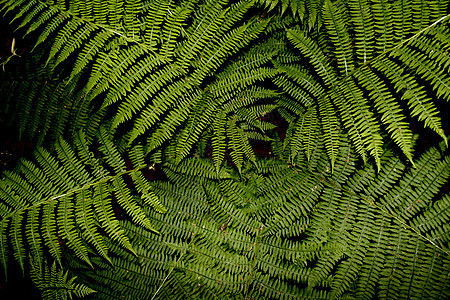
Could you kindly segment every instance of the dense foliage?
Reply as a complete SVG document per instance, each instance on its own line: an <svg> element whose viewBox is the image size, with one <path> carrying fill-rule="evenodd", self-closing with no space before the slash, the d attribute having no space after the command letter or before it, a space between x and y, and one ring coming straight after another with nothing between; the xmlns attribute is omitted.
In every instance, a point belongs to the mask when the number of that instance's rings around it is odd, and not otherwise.
<svg viewBox="0 0 450 300"><path fill-rule="evenodd" d="M0 174L0 260L6 281L13 260L24 275L31 278L46 300L85 297L89 299L294 299L348 298L353 299L450 299L450 198L448 182L450 171L445 111L439 108L450 100L450 28L449 1L385 0L246 0L238 1L186 0L180 1L158 0L0 0L2 18L14 32L9 56L3 63L0 108L0 122L19 129L19 138L35 144L34 154L19 161L15 167ZM425 134L439 136L441 141L416 154ZM426 129L416 132L417 125Z"/></svg>

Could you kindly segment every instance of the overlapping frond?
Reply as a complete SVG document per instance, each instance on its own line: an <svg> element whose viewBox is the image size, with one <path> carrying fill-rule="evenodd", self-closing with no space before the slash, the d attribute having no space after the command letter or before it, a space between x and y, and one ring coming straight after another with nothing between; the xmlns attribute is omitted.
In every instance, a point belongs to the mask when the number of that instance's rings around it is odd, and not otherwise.
<svg viewBox="0 0 450 300"><path fill-rule="evenodd" d="M15 169L2 172L0 184L0 260L5 270L13 256L24 273L30 273L44 297L88 296L93 299L330 299L339 298L362 299L444 299L449 298L449 194L450 161L440 101L450 100L448 1L368 0L261 0L221 1L205 0L123 0L101 1L73 0L0 0L0 11L16 31L11 49L14 59L6 59L1 77L0 121L19 128L21 138L36 141L39 145L32 160L21 160ZM440 150L432 148L414 157L414 124L417 120L443 138ZM14 47L23 34L27 47L21 52Z"/></svg>
<svg viewBox="0 0 450 300"><path fill-rule="evenodd" d="M297 157L295 166L281 160L286 158L257 160L261 174L250 168L243 169L239 177L232 168L226 167L231 176L221 178L199 173L189 173L168 161L165 170L169 181L150 182L151 188L169 210L165 216L148 210L150 219L161 234L156 235L129 222L123 223L133 244L139 244L136 257L116 246L111 246L115 268L106 267L84 273L83 283L111 281L115 284L101 284L94 298L119 299L125 295L131 299L139 299L144 295L169 299L254 297L268 299L324 299L344 297L369 299L375 297L409 298L418 299L425 297L436 299L448 296L448 230L447 221L448 195L440 196L439 192L450 176L449 156L442 157L437 149L431 149L418 160L415 168L407 168L399 158L387 152L381 157L382 167L380 172L368 164L362 169L357 169L355 153L345 145L345 137L341 136L340 150L333 174L322 143L313 153L316 164ZM185 162L184 168L191 166L197 171L202 159L196 158ZM214 166L210 165L211 174L215 174Z"/></svg>
<svg viewBox="0 0 450 300"><path fill-rule="evenodd" d="M250 110L261 97L252 95L260 84L276 75L277 71L270 67L270 61L283 45L272 38L253 47L248 45L262 36L270 20L251 12L254 1L241 1L230 5L226 2L208 1L195 5L192 0L173 4L164 1L145 4L117 2L118 8L113 17L111 6L104 9L110 13L89 18L98 5L70 1L64 6L48 3L34 2L19 5L5 0L4 10L19 9L20 13L14 17L30 32L44 28L44 33L38 37L36 46L45 41L51 46L45 55L48 66L39 68L54 70L71 67L71 75L52 78L52 82L70 92L62 106L71 108L66 112L57 116L62 120L58 123L57 134L73 133L83 128L91 139L104 115L113 115L111 127L128 131L120 137L124 143L131 145L143 135L148 139L148 152L158 148L181 131L177 153L180 160L187 156L205 132L214 115L220 113L224 106L240 97L254 100L245 102L247 110L242 109L240 123L248 123L249 136L241 135L247 144L250 138L264 133L252 134L250 128L262 123L257 119L261 116ZM137 29L142 35L135 36L126 25L129 15L141 16L146 11L154 13L154 20L145 21L142 25L145 30ZM40 103L55 101L53 97L41 97L42 90L37 85L34 93L25 93L26 99L39 99ZM25 125L30 121L25 117L20 120ZM244 15L248 16L245 22L241 21ZM121 20L118 24L110 18ZM265 96L272 97L270 90Z"/></svg>
<svg viewBox="0 0 450 300"><path fill-rule="evenodd" d="M108 251L103 239L106 235L123 247L133 252L135 251L117 220L115 209L119 206L135 222L150 230L154 230L142 208L142 204L150 202L161 212L165 211L139 171L148 166L142 164L143 152L134 152L133 160L142 162L131 171L125 167L125 162L109 139L110 135L101 129L98 139L100 155L95 156L86 141L85 135L80 131L75 139L76 151L64 140L60 139L55 145L55 153L51 153L40 147L35 153L35 162L23 160L15 171L4 172L0 186L2 209L1 213L2 233L2 265L6 269L8 258L8 244L12 245L13 253L23 269L28 255L33 255L38 263L47 251L60 265L62 261L62 245L67 246L77 257L90 264L90 248L109 260ZM137 190L130 189L125 183L125 174L131 174Z"/></svg>
<svg viewBox="0 0 450 300"><path fill-rule="evenodd" d="M333 244L339 243L343 246L342 251L334 257L324 255L317 263L314 282L319 278L326 278L334 273L331 285L332 298L345 296L368 298L375 297L403 297L420 299L424 295L434 295L438 289L442 296L447 286L438 275L423 274L423 268L418 266L419 262L429 257L440 260L439 264L443 268L428 269L428 272L442 272L448 264L448 247L429 237L427 232L417 230L411 222L415 217L428 214L427 206L433 203L445 203L446 198L438 195L439 188L448 180L449 172L448 156L442 159L436 149L430 149L417 163L417 167L407 170L398 158L389 155L382 158L384 167L382 172L377 173L372 167L367 167L350 177L346 184L328 187L328 198L318 209L318 214L309 228L320 235L312 237L312 241L322 243L324 239ZM429 168L436 168L436 174L426 178L420 174L428 173ZM428 285L419 284L423 280L434 280ZM444 240L448 237L440 236ZM340 211L339 216L335 214Z"/></svg>
<svg viewBox="0 0 450 300"><path fill-rule="evenodd" d="M441 116L438 112L435 99L442 98L448 101L449 81L446 60L437 62L433 57L431 49L436 49L433 44L439 44L447 34L448 15L443 15L445 11L426 12L430 7L439 8L438 2L431 2L423 13L418 13L421 4L407 1L399 1L398 5L382 1L372 4L365 1L351 1L347 3L336 1L325 1L322 12L324 25L316 36L296 27L287 31L288 40L300 51L300 56L306 58L311 66L311 71L300 65L304 62L299 60L299 66L294 66L290 63L276 63L283 76L275 81L278 86L288 92L289 96L306 108L314 104L319 106L322 131L327 135L326 142L332 166L336 157L334 152L335 136L329 133L331 128L336 128L336 119L331 111L335 108L338 112L339 122L350 137L358 153L365 160L368 155L372 156L380 168L383 143L384 128L407 158L412 161L412 132L406 120L406 112L440 135L445 140L447 139L441 126ZM433 39L437 35L441 36L441 40Z"/></svg>

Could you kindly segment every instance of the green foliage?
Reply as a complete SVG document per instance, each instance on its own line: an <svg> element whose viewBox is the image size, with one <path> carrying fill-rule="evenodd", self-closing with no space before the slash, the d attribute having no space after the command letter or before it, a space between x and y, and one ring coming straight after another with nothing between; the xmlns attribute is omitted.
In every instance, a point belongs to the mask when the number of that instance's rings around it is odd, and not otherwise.
<svg viewBox="0 0 450 300"><path fill-rule="evenodd" d="M103 1L75 0L0 0L2 17L15 32L10 56L3 64L0 105L0 122L18 127L20 138L37 144L33 159L21 159L15 169L2 172L0 184L0 259L7 278L9 262L13 256L24 274L29 274L46 299L67 299L73 296L97 299L295 299L401 299L449 299L449 195L450 162L441 104L450 100L449 57L449 7L447 1L324 0L306 1L121 0ZM433 146L415 156L413 147L422 140L414 134L418 123L442 138L439 150Z"/></svg>
<svg viewBox="0 0 450 300"><path fill-rule="evenodd" d="M324 26L316 33L311 34L302 28L295 27L287 31L287 36L290 41L310 63L311 69L306 69L304 60L299 60L299 66L292 65L292 60L300 58L293 57L286 62L280 61L278 68L285 74L276 81L277 85L287 90L293 101L298 101L304 106L318 106L322 129L326 136L327 150L333 166L336 158L336 126L342 126L347 130L357 152L366 161L368 155L373 156L379 169L383 150L383 141L380 124L385 126L390 136L411 162L413 161L412 132L406 120L401 102L405 102L412 117L416 117L428 127L437 133L447 142L433 98L441 97L448 101L448 78L441 73L446 72L448 65L428 59L428 53L420 50L432 45L435 34L443 34L448 41L448 28L449 15L440 16L446 11L437 12L436 17L442 16L435 22L431 23L430 15L423 15L423 22L430 25L414 29L417 20L412 21L417 15L405 14L411 10L411 5L399 15L390 16L389 22L400 22L408 34L401 33L403 38L389 37L396 41L379 50L373 46L387 33L385 28L377 28L379 15L370 14L369 5L363 1L352 1L348 3L325 1L322 14ZM340 118L339 123L333 110L335 106ZM303 120L302 113L294 112L299 120ZM389 13L391 4L382 12ZM444 48L444 44L436 43L438 48ZM290 109L293 104L288 102L285 107ZM424 81L415 80L417 75ZM356 32L351 36L350 31Z"/></svg>
<svg viewBox="0 0 450 300"><path fill-rule="evenodd" d="M68 278L68 273L57 269L56 261L50 267L46 265L42 266L38 264L35 260L31 259L30 262L30 276L38 289L42 289L42 299L50 299L48 300L59 299L65 300L68 299L73 299L73 295L81 298L86 296L95 292L95 291L81 284L74 283L76 277Z"/></svg>
<svg viewBox="0 0 450 300"><path fill-rule="evenodd" d="M382 171L378 173L370 164L359 170L355 165L354 152L347 148L339 153L334 173L330 173L330 164L323 164L327 153L321 145L313 153L317 164L310 166L302 156L295 166L287 164L284 157L257 160L261 173L250 167L242 171L242 177L230 167L226 168L230 175L226 178L211 178L206 174L188 174L168 160L163 168L170 180L151 182L153 189L169 211L164 215L149 210L149 216L161 235L156 235L127 221L123 225L131 239L131 243L139 245L136 257L118 246L111 246L114 268L95 259L102 268L83 272L82 282L86 284L93 281L100 282L94 299L138 299L150 297L165 299L204 298L318 299L347 297L368 299L377 298L445 298L448 294L448 219L449 195L439 195L440 187L447 182L450 175L450 156L442 157L437 149L432 148L416 161L417 168L406 167L399 158L388 152L382 157ZM198 169L201 159L194 159L185 163L184 168Z"/></svg>
<svg viewBox="0 0 450 300"><path fill-rule="evenodd" d="M160 213L166 211L142 177L141 170L148 166L140 164L130 171L126 169L125 162L110 139L110 136L102 127L98 135L99 145L98 149L101 154L96 157L89 148L84 133L80 131L75 138L75 152L63 138L54 144L54 155L43 148L38 148L34 155L36 162L22 160L14 171L4 172L0 185L0 193L2 201L1 220L1 241L2 265L6 272L8 261L8 240L12 246L14 255L24 272L27 254L31 254L39 265L44 258L44 253L49 253L61 266L63 257L61 245L65 245L74 252L76 256L92 266L90 259L90 249L94 249L109 261L108 248L103 241L105 234L129 251L136 252L120 225L114 212L114 206L119 206L134 222L152 231L156 231L142 209L142 204L153 206ZM136 191L127 187L124 176L130 174L136 187ZM134 161L142 160L143 155L136 150L133 156ZM99 229L105 232L102 235Z"/></svg>

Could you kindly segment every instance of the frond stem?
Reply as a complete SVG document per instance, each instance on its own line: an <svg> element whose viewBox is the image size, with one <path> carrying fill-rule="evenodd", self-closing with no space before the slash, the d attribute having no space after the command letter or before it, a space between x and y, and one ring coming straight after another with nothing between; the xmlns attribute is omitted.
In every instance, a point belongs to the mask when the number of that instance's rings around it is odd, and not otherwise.
<svg viewBox="0 0 450 300"><path fill-rule="evenodd" d="M344 192L351 196L355 196L365 201L371 205L376 207L377 208L382 212L388 216L391 217L397 221L406 229L408 229L416 233L418 236L427 241L444 253L448 255L450 254L449 250L446 250L434 242L434 241L420 233L417 229L409 225L404 221L399 218L382 207L374 202L367 199L363 196L359 195L355 193L350 190L345 189L340 186L337 185L332 181L324 177L322 177L323 180L331 185L338 190L342 192ZM317 177L321 177L319 175L315 174Z"/></svg>
<svg viewBox="0 0 450 300"><path fill-rule="evenodd" d="M152 297L151 300L154 300L157 295L175 268L183 256L184 256L185 252L182 252L180 256L175 262L171 268L169 272L163 280L161 284L155 292ZM188 244L188 246L193 242L194 238L194 236L193 236Z"/></svg>
<svg viewBox="0 0 450 300"><path fill-rule="evenodd" d="M12 212L3 218L0 223L2 223L9 218L17 214L22 212L34 208L32 207L37 207L50 202L57 199L73 194L77 192L85 190L93 186L101 184L130 173L141 170L146 168L150 169L154 169L154 164L152 165L147 165L143 166L130 170L125 171L118 174L106 177L98 181L91 183L86 184L78 188L73 189L65 193L37 202L30 206L24 207L16 210Z"/></svg>
<svg viewBox="0 0 450 300"><path fill-rule="evenodd" d="M344 81L349 77L353 76L356 72L377 60L383 56L391 52L400 47L419 36L420 35L424 32L428 30L447 19L450 18L450 14L447 14L434 22L428 26L420 30L416 33L410 37L398 43L398 44L387 50L386 50L380 54L356 68L351 72L345 76L343 77L341 81ZM333 86L333 90L335 88L334 84Z"/></svg>

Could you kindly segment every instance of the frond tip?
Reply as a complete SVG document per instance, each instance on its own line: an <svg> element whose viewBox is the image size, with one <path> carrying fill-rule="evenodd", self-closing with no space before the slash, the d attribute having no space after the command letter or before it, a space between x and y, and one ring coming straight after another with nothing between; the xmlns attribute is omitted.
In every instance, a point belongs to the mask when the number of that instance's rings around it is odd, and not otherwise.
<svg viewBox="0 0 450 300"><path fill-rule="evenodd" d="M43 300L65 299L73 299L73 295L78 298L83 298L91 294L96 292L96 291L82 284L75 283L76 277L69 278L69 271L64 272L64 269L58 269L56 262L54 261L50 267L47 262L46 262L41 265L38 261L30 257L30 276L34 284L42 292L41 296Z"/></svg>

